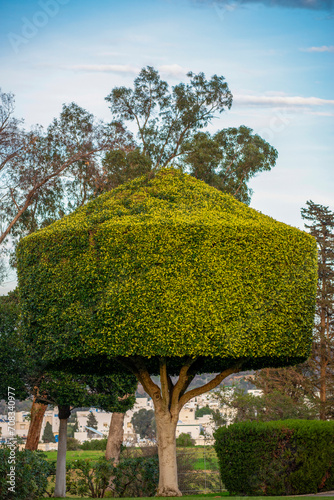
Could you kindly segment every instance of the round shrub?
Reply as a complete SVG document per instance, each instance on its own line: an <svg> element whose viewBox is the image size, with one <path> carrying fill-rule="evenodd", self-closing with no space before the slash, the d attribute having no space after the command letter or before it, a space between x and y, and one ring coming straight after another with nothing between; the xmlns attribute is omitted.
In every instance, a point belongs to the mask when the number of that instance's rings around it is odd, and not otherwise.
<svg viewBox="0 0 334 500"><path fill-rule="evenodd" d="M181 433L176 439L176 445L180 447L190 447L195 446L195 442L188 433Z"/></svg>
<svg viewBox="0 0 334 500"><path fill-rule="evenodd" d="M334 489L334 422L303 420L287 420L283 421L259 422L242 422L218 429L215 434L216 441L215 446L219 462L222 481L230 494L249 495L293 495L315 493Z"/></svg>
<svg viewBox="0 0 334 500"><path fill-rule="evenodd" d="M77 439L70 437L68 437L67 440L67 450L70 451L75 451L79 450L81 446L80 447L80 443Z"/></svg>

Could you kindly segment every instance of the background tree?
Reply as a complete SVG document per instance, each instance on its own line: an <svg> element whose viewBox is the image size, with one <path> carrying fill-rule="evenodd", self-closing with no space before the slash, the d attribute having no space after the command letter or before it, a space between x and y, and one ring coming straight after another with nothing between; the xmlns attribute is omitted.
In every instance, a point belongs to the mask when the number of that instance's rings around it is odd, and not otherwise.
<svg viewBox="0 0 334 500"><path fill-rule="evenodd" d="M206 406L199 408L197 407L196 411L195 412L195 418L199 418L205 415L210 415L213 413L213 409L206 405Z"/></svg>
<svg viewBox="0 0 334 500"><path fill-rule="evenodd" d="M90 389L97 399L99 407L107 411L112 413L107 441L105 456L106 460L112 460L115 467L119 462L124 433L124 420L126 411L134 407L135 401L135 393L137 386L137 380L132 374L120 375L114 372L113 376L108 378L96 376L90 376L86 378L89 385Z"/></svg>
<svg viewBox="0 0 334 500"><path fill-rule="evenodd" d="M74 434L76 431L77 433L79 429L77 416L75 416L71 414L71 416L68 420L67 433L67 437L74 438Z"/></svg>
<svg viewBox="0 0 334 500"><path fill-rule="evenodd" d="M299 362L308 357L313 323L316 276L316 251L314 239L308 234L273 220L194 178L170 169L164 169L153 178L140 178L103 195L60 221L21 240L18 251L19 275L21 295L22 325L26 338L40 347L43 360L70 370L79 362L89 362L93 369L109 372L132 371L153 400L157 428L160 469L158 494L162 496L180 496L177 482L175 433L180 410L190 399L216 387L231 373L263 366L280 366ZM189 388L195 373L218 373L212 380L201 387ZM152 375L160 374L161 388L153 381Z"/></svg>
<svg viewBox="0 0 334 500"><path fill-rule="evenodd" d="M90 412L87 418L86 425L86 427L89 427L93 429L97 429L98 425L97 419L96 418L93 412ZM88 438L90 439L96 434L92 431L88 429L87 428Z"/></svg>
<svg viewBox="0 0 334 500"><path fill-rule="evenodd" d="M111 112L117 119L135 122L138 132L138 137L141 150L150 159L153 170L167 166L174 159L180 155L183 142L191 138L194 133L208 124L216 112L220 113L232 106L232 96L224 77L215 75L208 81L203 73L196 74L188 72L189 84L181 83L169 89L168 83L161 80L159 73L151 65L141 70L134 82L134 88L118 87L114 88L106 98L110 105Z"/></svg>
<svg viewBox="0 0 334 500"><path fill-rule="evenodd" d="M265 171L270 171L275 165L278 153L275 149L248 127L241 126L237 128L229 128L221 130L211 136L209 133L199 132L188 142L182 146L185 153L183 165L188 169L193 176L226 193L232 194L237 199L249 205L252 192L247 185L250 179L260 172Z"/></svg>
<svg viewBox="0 0 334 500"><path fill-rule="evenodd" d="M154 414L153 410L140 409L140 410L134 413L131 422L137 435L138 433L141 439L147 438L151 440L156 437L156 428Z"/></svg>
<svg viewBox="0 0 334 500"><path fill-rule="evenodd" d="M29 133L22 129L18 120L13 118L14 100L12 94L0 94L0 145L2 149L0 157L0 215L1 225L0 244L11 233L12 238L16 238L23 233L27 234L55 220L87 200L89 196L98 186L89 183L89 178L98 181L99 155L116 147L118 149L131 142L130 136L119 123L114 122L109 125L97 121L94 116L74 103L63 105L62 111L58 119L54 119L52 123L46 130L37 125Z"/></svg>
<svg viewBox="0 0 334 500"><path fill-rule="evenodd" d="M309 231L311 235L315 237L318 245L318 278L317 297L316 318L313 345L313 355L307 362L306 369L311 376L312 382L319 394L320 409L319 416L323 421L334 414L334 292L334 214L328 207L308 201L305 208L301 210L302 217L306 221L305 226Z"/></svg>
<svg viewBox="0 0 334 500"><path fill-rule="evenodd" d="M0 399L7 399L8 385L15 387L16 397L22 401L33 395L33 402L30 412L30 423L25 449L36 450L39 442L43 419L47 406L44 402L37 401L36 396L36 391L43 372L39 364L39 360L32 356L30 351L19 330L19 295L17 289L5 296L0 296L0 377Z"/></svg>
<svg viewBox="0 0 334 500"><path fill-rule="evenodd" d="M277 369L265 369L258 372L252 380L256 387L261 388L266 396L273 391L280 393L282 398L287 396L296 403L306 397L317 410L317 416L321 419L333 418L334 414L334 326L333 318L334 308L334 213L327 207L308 201L302 211L302 217L310 223L304 225L317 240L318 250L318 276L316 314L313 334L313 340L311 356L306 362L293 367Z"/></svg>
<svg viewBox="0 0 334 500"><path fill-rule="evenodd" d="M186 433L181 433L176 439L176 445L180 447L190 447L195 446L195 440L191 438L190 434Z"/></svg>
<svg viewBox="0 0 334 500"><path fill-rule="evenodd" d="M316 418L316 409L312 400L306 398L299 392L297 397L292 398L289 394L273 389L261 395L254 395L234 386L232 392L230 388L223 387L214 393L219 402L220 408L219 412L214 413L212 418L216 428L221 426L221 416L227 423L233 423L247 421L266 421L292 419L312 419Z"/></svg>
<svg viewBox="0 0 334 500"><path fill-rule="evenodd" d="M55 438L52 429L52 425L48 422L46 422L42 438L42 441L45 443L53 443L55 442Z"/></svg>

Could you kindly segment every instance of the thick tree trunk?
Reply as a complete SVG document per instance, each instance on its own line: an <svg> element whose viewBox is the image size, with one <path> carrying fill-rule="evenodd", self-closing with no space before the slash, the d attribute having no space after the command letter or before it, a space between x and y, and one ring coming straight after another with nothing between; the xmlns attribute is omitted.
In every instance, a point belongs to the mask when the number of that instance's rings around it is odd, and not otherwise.
<svg viewBox="0 0 334 500"><path fill-rule="evenodd" d="M154 405L157 430L159 463L159 482L157 496L166 497L178 497L182 496L178 486L176 454L176 428L180 411L185 404L191 399L217 387L225 378L233 373L240 371L242 363L240 362L217 375L209 382L200 387L191 390L187 390L196 373L192 368L196 361L196 358L188 358L180 370L178 379L174 384L167 370L167 360L163 357L159 358L161 388L153 381L146 367L144 358L134 356L120 359L122 363L135 374L147 393L151 396Z"/></svg>
<svg viewBox="0 0 334 500"><path fill-rule="evenodd" d="M66 497L66 461L67 439L67 421L71 413L70 406L58 406L59 413L58 411L60 421L58 438L57 464L56 469L56 479L54 497Z"/></svg>
<svg viewBox="0 0 334 500"><path fill-rule="evenodd" d="M110 424L108 437L105 456L108 461L112 459L115 466L119 463L119 461L124 432L123 425L124 423L125 413L114 412L112 415Z"/></svg>
<svg viewBox="0 0 334 500"><path fill-rule="evenodd" d="M168 497L175 497L182 496L182 494L178 487L177 460L176 459L176 427L178 419L178 414L172 417L169 411L164 412L157 410L155 414L157 430L159 465L159 482L157 496Z"/></svg>
<svg viewBox="0 0 334 500"><path fill-rule="evenodd" d="M34 398L31 410L31 417L25 449L30 450L37 450L40 437L43 419L47 406L46 404L36 402L35 396Z"/></svg>

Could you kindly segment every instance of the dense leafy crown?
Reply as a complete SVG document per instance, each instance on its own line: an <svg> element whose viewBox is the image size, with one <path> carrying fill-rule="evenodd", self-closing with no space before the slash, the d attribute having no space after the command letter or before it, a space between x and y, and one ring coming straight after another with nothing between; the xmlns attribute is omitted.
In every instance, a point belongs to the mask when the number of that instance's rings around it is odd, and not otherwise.
<svg viewBox="0 0 334 500"><path fill-rule="evenodd" d="M22 323L27 335L44 349L45 356L54 359L140 355L149 358L157 356L177 357L192 356L213 360L248 359L247 366L280 365L300 361L308 356L313 322L317 260L315 240L307 234L264 215L194 178L173 169L164 169L154 178L142 177L102 195L63 219L23 239L18 250L18 268L22 310Z"/></svg>

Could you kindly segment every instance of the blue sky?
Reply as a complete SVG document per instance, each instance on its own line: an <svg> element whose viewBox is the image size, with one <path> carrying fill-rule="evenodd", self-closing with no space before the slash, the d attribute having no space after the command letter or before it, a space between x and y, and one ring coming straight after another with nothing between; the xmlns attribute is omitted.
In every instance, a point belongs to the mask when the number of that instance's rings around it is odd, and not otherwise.
<svg viewBox="0 0 334 500"><path fill-rule="evenodd" d="M279 150L279 159L274 170L259 175L251 184L254 191L251 206L286 223L303 228L299 210L309 198L334 210L333 140L334 97L333 93L334 53L334 12L332 0L264 0L257 2L250 0L150 0L117 2L113 0L46 0L34 1L2 1L0 39L1 89L16 94L16 115L24 118L27 126L39 123L46 126L60 112L62 103L74 101L99 117L107 120L111 117L104 97L117 85L130 86L141 67L151 65L159 69L163 78L173 85L186 78L186 71L204 72L208 78L215 73L225 77L234 96L233 108L212 122L211 131L231 126L248 125Z"/></svg>

